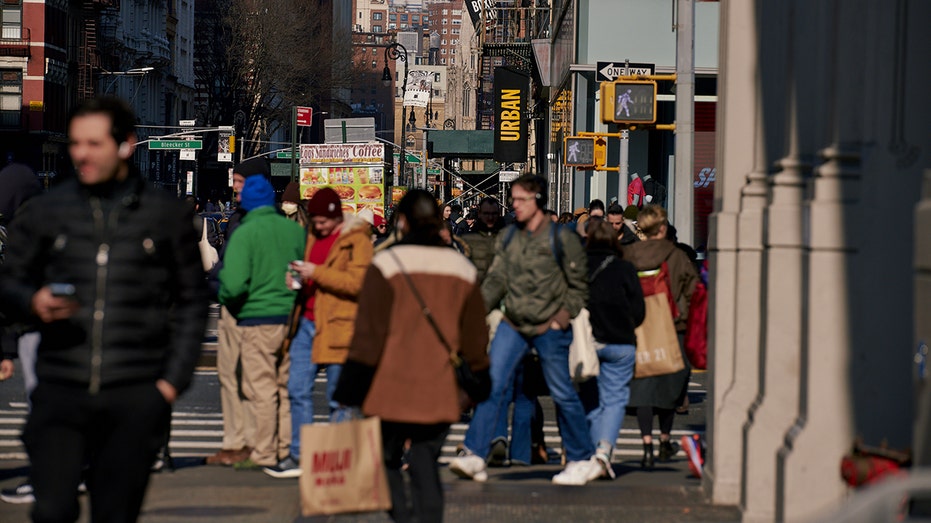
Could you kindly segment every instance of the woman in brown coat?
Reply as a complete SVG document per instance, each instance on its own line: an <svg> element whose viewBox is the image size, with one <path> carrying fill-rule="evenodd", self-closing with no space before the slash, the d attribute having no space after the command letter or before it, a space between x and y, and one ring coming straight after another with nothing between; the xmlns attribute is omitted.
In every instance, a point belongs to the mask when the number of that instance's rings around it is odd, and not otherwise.
<svg viewBox="0 0 931 523"><path fill-rule="evenodd" d="M442 221L433 196L426 191L414 190L405 195L398 207L398 226L403 236L401 241L375 256L366 274L360 298L355 332L334 398L344 405L361 406L364 415L381 417L385 460L393 505L391 516L396 521L442 521L443 497L436 463L450 426L460 418L459 391L449 352L425 315L416 294L422 298L442 335L473 371L487 373L489 364L485 349L488 341L484 305L474 267L468 259L444 244L440 236ZM401 472L405 440L410 440L409 471L414 499L408 500Z"/></svg>
<svg viewBox="0 0 931 523"><path fill-rule="evenodd" d="M679 313L675 320L681 353L686 368L676 373L632 380L630 384L631 394L627 407L636 409L644 450L642 464L643 468L652 468L654 464L652 430L654 413L659 417L660 433L659 461L667 461L677 452L670 438L670 433L676 408L684 403L690 374L690 368L687 357L682 349L684 334L687 324L690 300L698 279L698 275L688 256L672 242L666 239L668 224L666 210L658 206L649 205L639 212L637 225L648 238L644 241L634 242L623 247L624 258L632 263L639 272L658 268L666 261L670 279L670 289Z"/></svg>

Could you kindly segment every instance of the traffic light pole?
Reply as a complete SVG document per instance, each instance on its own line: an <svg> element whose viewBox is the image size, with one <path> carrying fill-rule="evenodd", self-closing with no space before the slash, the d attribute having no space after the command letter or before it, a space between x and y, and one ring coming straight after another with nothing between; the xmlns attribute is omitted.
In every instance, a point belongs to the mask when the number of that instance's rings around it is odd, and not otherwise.
<svg viewBox="0 0 931 523"><path fill-rule="evenodd" d="M627 202L626 198L628 182L629 160L629 130L623 128L620 132L619 162L618 166L619 176L619 188L618 200L620 205L626 208Z"/></svg>
<svg viewBox="0 0 931 523"><path fill-rule="evenodd" d="M677 0L676 46L676 103L675 168L672 191L673 198L669 220L678 226L678 237L681 242L691 245L694 235L693 225L694 207L693 166L694 162L694 23L695 9L694 0Z"/></svg>
<svg viewBox="0 0 931 523"><path fill-rule="evenodd" d="M298 128L297 123L297 106L292 106L291 119L291 181L293 182L297 180L297 132Z"/></svg>

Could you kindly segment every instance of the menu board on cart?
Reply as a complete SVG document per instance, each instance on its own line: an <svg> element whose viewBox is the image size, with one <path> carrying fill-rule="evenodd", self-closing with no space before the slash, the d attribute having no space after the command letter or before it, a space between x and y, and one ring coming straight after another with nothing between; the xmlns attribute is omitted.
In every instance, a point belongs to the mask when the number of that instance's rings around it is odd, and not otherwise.
<svg viewBox="0 0 931 523"><path fill-rule="evenodd" d="M384 173L384 145L380 143L367 143L365 144L305 144L301 146L300 179L301 194L303 199L310 199L314 193L324 187L330 187L341 197L343 212L357 213L366 208L371 209L374 214L384 217L385 186Z"/></svg>

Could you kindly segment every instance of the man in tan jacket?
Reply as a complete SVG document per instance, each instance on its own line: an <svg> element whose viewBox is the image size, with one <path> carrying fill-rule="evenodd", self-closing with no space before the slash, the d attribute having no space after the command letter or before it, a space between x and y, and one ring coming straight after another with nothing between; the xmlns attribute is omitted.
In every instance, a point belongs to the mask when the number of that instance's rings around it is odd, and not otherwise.
<svg viewBox="0 0 931 523"><path fill-rule="evenodd" d="M373 251L369 224L354 215L343 215L339 196L331 188L322 188L307 203L310 226L303 261L292 264L292 270L300 275L302 287L298 302L303 309L298 330L290 345L291 362L288 390L291 406L292 432L290 455L274 467L267 467L263 470L270 476L278 478L300 477L300 430L302 425L312 423L314 412L312 394L315 377L319 368L324 368L327 376L327 397L332 421L339 421L341 413L332 398L353 334L359 294L365 273L372 259ZM288 284L292 283L289 275Z"/></svg>

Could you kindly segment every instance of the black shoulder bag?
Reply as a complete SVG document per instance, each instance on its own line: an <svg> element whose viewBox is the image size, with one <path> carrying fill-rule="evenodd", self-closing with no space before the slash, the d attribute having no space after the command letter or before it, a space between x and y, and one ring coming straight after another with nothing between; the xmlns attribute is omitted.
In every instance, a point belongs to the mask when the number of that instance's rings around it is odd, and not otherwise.
<svg viewBox="0 0 931 523"><path fill-rule="evenodd" d="M448 352L450 362L454 370L459 386L475 404L486 400L490 396L491 388L490 374L486 372L475 373L460 356L458 351L454 351L440 330L428 308L409 275L405 270L399 258L391 249L387 250L393 257L413 294L418 302L425 317Z"/></svg>

